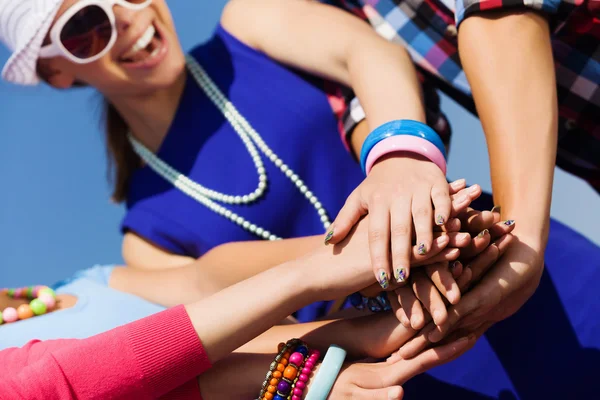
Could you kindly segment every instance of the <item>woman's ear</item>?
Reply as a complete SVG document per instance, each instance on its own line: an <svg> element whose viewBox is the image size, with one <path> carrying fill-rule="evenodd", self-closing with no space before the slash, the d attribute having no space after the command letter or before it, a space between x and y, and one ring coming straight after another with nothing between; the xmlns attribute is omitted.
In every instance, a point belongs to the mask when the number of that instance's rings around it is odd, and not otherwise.
<svg viewBox="0 0 600 400"><path fill-rule="evenodd" d="M72 75L54 66L52 60L48 58L48 60L38 60L37 71L38 75L51 86L58 89L67 89L73 86L75 82L75 77Z"/></svg>

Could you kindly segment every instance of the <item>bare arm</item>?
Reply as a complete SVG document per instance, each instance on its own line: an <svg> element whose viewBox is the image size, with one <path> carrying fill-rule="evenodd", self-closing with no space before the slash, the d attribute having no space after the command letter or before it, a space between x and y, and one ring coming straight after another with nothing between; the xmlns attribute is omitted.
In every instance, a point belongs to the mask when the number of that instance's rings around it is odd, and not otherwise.
<svg viewBox="0 0 600 400"><path fill-rule="evenodd" d="M274 241L254 241L226 243L215 248L196 260L191 259L181 266L160 269L136 268L116 268L110 277L110 286L115 289L134 294L149 301L166 306L191 303L200 300L236 283L258 274L280 264L302 257L317 248L323 247L322 236L307 237ZM417 265L454 259L459 255L455 249L445 249L451 243L458 245L457 233L451 233L447 236L441 236L436 239L434 246L428 255L419 255L417 247L413 245L411 262ZM143 262L143 249L132 247L139 260ZM147 255L156 252L156 248L151 248ZM143 246L153 246L148 243ZM170 256L165 252L164 257Z"/></svg>
<svg viewBox="0 0 600 400"><path fill-rule="evenodd" d="M221 18L223 26L247 44L264 52L277 61L352 87L359 97L367 115L371 129L391 120L403 118L425 121L425 117L420 88L415 69L407 52L402 46L387 41L376 34L369 25L357 18L334 7L306 0L295 0L283 2L276 0L233 0L228 3ZM254 22L248 25L249 18Z"/></svg>
<svg viewBox="0 0 600 400"><path fill-rule="evenodd" d="M488 143L495 205L501 206L502 219L513 219L517 221L513 234L517 239L489 273L450 310L447 328L434 330L432 323L421 333L430 341L437 342L451 330L460 327L475 330L507 318L521 308L537 288L543 269L543 257L548 235L551 194L557 143L557 99L554 70L548 23L544 18L534 12L512 13L503 12L468 18L462 23L459 32L459 44L463 66L469 80ZM403 347L403 357L410 357L412 353L409 345ZM421 340L420 345L425 346L428 341L419 336L413 343Z"/></svg>
<svg viewBox="0 0 600 400"><path fill-rule="evenodd" d="M194 302L277 265L303 256L317 248L323 247L322 237L318 236L272 241L252 241L227 243L216 247L198 259L173 255L154 246L150 243L130 233L123 247L126 261L132 263L135 268L117 268L111 276L110 286L116 289L134 294L149 301L167 306ZM454 260L458 255L458 250L446 247L463 247L469 243L461 239L459 232L451 232L446 236L438 236L429 252L425 255L420 253L417 246L412 246L410 263L414 266L437 262ZM477 197L479 193L464 188L454 195L452 210L458 214L468 206L471 200ZM167 268L160 268L159 261L166 261ZM174 257L172 262L168 257Z"/></svg>
<svg viewBox="0 0 600 400"><path fill-rule="evenodd" d="M272 241L252 241L227 243L216 247L198 259L171 254L160 249L131 233L127 233L123 248L124 256L129 265L136 268L116 269L112 275L110 285L115 289L131 293L150 301L167 306L179 304L188 304L203 298L279 264L295 259L307 253L322 243L322 237L318 236Z"/></svg>
<svg viewBox="0 0 600 400"><path fill-rule="evenodd" d="M477 108L486 136L490 158L493 190L495 204L502 206L502 218L518 220L519 224L514 233L516 237L525 236L537 247L543 251L547 240L552 186L557 144L557 98L554 68L548 23L543 17L533 12L528 12L521 14L496 14L489 16L467 18L460 27L459 40L461 59L472 89Z"/></svg>

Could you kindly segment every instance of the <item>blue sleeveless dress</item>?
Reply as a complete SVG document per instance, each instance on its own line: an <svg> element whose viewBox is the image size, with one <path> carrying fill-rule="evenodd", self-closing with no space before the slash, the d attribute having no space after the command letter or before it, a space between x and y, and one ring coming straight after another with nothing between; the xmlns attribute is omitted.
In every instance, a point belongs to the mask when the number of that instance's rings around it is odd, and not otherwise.
<svg viewBox="0 0 600 400"><path fill-rule="evenodd" d="M332 222L350 193L364 179L361 170L342 144L336 119L322 87L323 82L283 66L239 41L219 26L211 40L190 52L216 84L253 126L271 148L292 170L296 172L324 206ZM174 168L202 185L226 194L247 194L257 187L258 177L253 162L242 142L233 129L192 78L188 78L176 116L157 155ZM228 242L260 239L224 217L215 213L177 189L146 166L134 173L129 190L128 211L122 223L122 231L130 230L171 252L197 258L216 246ZM263 157L269 182L268 189L263 197L251 205L227 205L229 209L278 236L288 238L324 234L324 228L315 209L288 178L267 158ZM324 313L328 303L319 303L299 311L297 317L303 321L311 320Z"/></svg>
<svg viewBox="0 0 600 400"><path fill-rule="evenodd" d="M598 291L600 278L600 249L562 224L552 221L544 275L538 291L516 315L493 326L471 351L457 360L419 376L405 384L406 398L478 400L489 399L600 399L600 296ZM362 180L361 172L340 141L337 123L323 91L321 82L278 64L235 39L220 26L211 40L191 52L212 78L273 149L306 183L319 198L333 219L348 195ZM178 112L158 155L169 164L205 186L230 194L247 194L256 187L257 178L253 164L237 135L194 82L189 78ZM257 239L240 227L210 211L172 186L148 168L137 170L131 183L127 214L122 225L123 231L131 230L173 253L198 257L214 247L227 242ZM274 165L267 161L265 166L271 183L266 196L250 206L230 206L236 213L284 238L296 237L323 233L323 228L314 209ZM298 312L299 320L307 321L323 314L327 304L319 303ZM475 207L489 210L492 206L490 195L484 195Z"/></svg>

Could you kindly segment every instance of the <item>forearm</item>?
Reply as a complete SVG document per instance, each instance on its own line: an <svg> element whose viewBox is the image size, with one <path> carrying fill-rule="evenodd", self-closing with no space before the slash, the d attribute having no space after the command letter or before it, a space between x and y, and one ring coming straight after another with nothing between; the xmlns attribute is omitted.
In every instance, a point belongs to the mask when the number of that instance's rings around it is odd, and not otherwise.
<svg viewBox="0 0 600 400"><path fill-rule="evenodd" d="M195 266L201 276L206 276L210 279L221 289L232 285L269 269L275 266L301 257L323 244L323 237L321 235L274 241L256 241L228 243L214 248L198 260Z"/></svg>
<svg viewBox="0 0 600 400"><path fill-rule="evenodd" d="M214 365L215 366L198 377L198 382L203 400L224 399L253 399L257 396L270 364L276 355L272 349L271 354L263 354L235 353L228 356ZM276 350L277 342L274 349Z"/></svg>
<svg viewBox="0 0 600 400"><path fill-rule="evenodd" d="M303 262L293 262L278 266L227 288L207 298L186 307L194 328L202 340L205 349L211 361L215 362L268 329L301 307L319 299L316 291L311 288L302 270Z"/></svg>
<svg viewBox="0 0 600 400"><path fill-rule="evenodd" d="M216 247L198 259L186 265L164 269L116 268L111 276L110 284L112 288L134 294L149 301L166 306L171 306L179 304L189 304L209 296L223 289L275 266L302 256L322 243L322 236L304 237L277 241L253 241L228 243Z"/></svg>
<svg viewBox="0 0 600 400"><path fill-rule="evenodd" d="M503 219L517 219L519 228L513 233L533 238L543 250L547 239L551 197L557 142L557 99L554 67L548 25L544 18L537 14L529 12L516 15L498 15L487 17L470 17L462 23L459 33L459 41L461 60L470 83L488 144L494 200L495 204L501 206Z"/></svg>
<svg viewBox="0 0 600 400"><path fill-rule="evenodd" d="M265 331L303 306L317 300L304 275L303 268L305 264L300 261L285 263L224 289L193 303L189 302L186 308L195 330L201 338L210 360L214 362ZM171 303L174 298L194 297L184 294L186 288L193 290L195 285L185 282L183 270L149 271L140 271L128 268L122 268L114 270L110 283L114 288L138 295L143 292L146 298L163 299L165 303ZM178 279L183 286L176 288ZM164 279L157 278L163 273ZM135 281L138 277L142 282Z"/></svg>
<svg viewBox="0 0 600 400"><path fill-rule="evenodd" d="M425 121L425 116L420 86L412 60L404 48L381 37L367 24L363 21L334 7L312 1L296 1L280 2L276 0L256 0L252 1L231 1L225 9L221 23L244 42L264 52L277 61L353 88L366 112L371 129L391 120L404 118ZM248 18L252 18L256 23L247 25Z"/></svg>
<svg viewBox="0 0 600 400"><path fill-rule="evenodd" d="M414 336L415 331L402 326L392 313L378 313L355 318L312 322L308 323L275 326L235 351L239 353L262 353L269 354L273 352L276 347L277 343L284 342L294 337L300 338L310 344L311 348L315 348L323 352L334 342L346 350L349 358L360 359L370 357L387 357Z"/></svg>
<svg viewBox="0 0 600 400"><path fill-rule="evenodd" d="M401 119L407 119L425 122L425 114L421 88L414 65L408 53L403 47L369 35L357 35L356 44L348 52L347 66L350 78L350 84L359 99L367 117L366 122L358 125L353 132L350 144L355 155L359 155L364 141L369 133L375 128L389 121Z"/></svg>
<svg viewBox="0 0 600 400"><path fill-rule="evenodd" d="M216 364L213 368L199 377L200 390L205 400L222 397L224 387L227 387L228 398L250 398L256 394L268 368L274 357L277 344L295 337L300 338L308 343L310 347L320 350L323 355L329 346L334 343L345 349L348 353L347 359L381 358L388 357L417 333L400 325L392 313L380 313L350 320L343 320L274 327ZM241 377L232 381L231 376Z"/></svg>

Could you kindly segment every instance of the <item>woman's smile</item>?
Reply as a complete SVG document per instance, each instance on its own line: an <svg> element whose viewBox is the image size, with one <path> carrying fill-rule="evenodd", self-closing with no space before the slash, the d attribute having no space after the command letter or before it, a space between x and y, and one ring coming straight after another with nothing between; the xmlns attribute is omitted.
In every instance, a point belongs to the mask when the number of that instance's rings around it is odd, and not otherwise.
<svg viewBox="0 0 600 400"><path fill-rule="evenodd" d="M167 38L162 34L160 25L152 22L141 35L118 59L119 64L124 68L129 69L150 69L160 64L165 58L169 50Z"/></svg>

